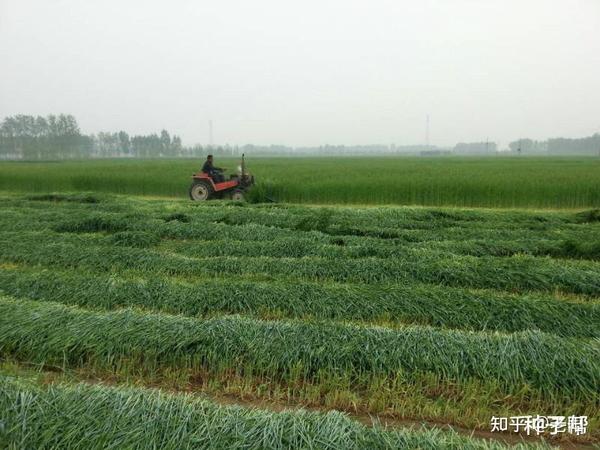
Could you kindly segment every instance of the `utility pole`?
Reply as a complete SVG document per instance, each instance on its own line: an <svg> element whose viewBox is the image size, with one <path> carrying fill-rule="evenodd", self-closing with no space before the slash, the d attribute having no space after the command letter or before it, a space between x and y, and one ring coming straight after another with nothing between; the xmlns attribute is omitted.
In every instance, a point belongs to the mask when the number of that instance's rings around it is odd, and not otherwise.
<svg viewBox="0 0 600 450"><path fill-rule="evenodd" d="M209 146L212 147L213 145L213 124L212 120L209 120L208 124L209 126Z"/></svg>
<svg viewBox="0 0 600 450"><path fill-rule="evenodd" d="M428 150L429 146L429 133L430 121L429 114L427 114L426 117L426 130L425 139L426 147Z"/></svg>

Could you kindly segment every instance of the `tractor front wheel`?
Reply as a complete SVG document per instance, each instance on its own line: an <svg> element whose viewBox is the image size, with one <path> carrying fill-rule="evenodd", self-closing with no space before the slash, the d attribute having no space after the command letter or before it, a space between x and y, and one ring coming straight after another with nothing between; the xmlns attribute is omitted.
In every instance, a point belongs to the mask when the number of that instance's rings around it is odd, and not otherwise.
<svg viewBox="0 0 600 450"><path fill-rule="evenodd" d="M190 186L189 191L189 195L191 200L198 201L204 201L210 199L213 193L212 188L208 183L201 181L196 181Z"/></svg>
<svg viewBox="0 0 600 450"><path fill-rule="evenodd" d="M237 189L233 191L231 195L231 199L234 201L244 201L245 199L245 193L243 190Z"/></svg>

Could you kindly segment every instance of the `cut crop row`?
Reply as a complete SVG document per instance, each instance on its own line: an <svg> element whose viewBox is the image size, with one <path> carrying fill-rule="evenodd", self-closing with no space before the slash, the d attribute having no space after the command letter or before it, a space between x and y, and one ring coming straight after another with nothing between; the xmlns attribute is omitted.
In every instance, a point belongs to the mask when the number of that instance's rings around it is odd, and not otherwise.
<svg viewBox="0 0 600 450"><path fill-rule="evenodd" d="M171 240L163 241L162 249L194 257L229 256L305 257L346 258L374 257L381 258L402 258L408 249L430 250L438 253L477 256L512 256L520 254L535 256L548 256L564 258L600 260L600 240L596 242L582 242L574 240L544 241L503 241L481 240L456 242L452 241L430 241L414 243L381 241L371 239L333 238L328 242L315 242L315 240L298 237L288 237L270 240L246 240L240 241L228 239L210 240ZM158 243L158 236L150 242L154 244Z"/></svg>
<svg viewBox="0 0 600 450"><path fill-rule="evenodd" d="M410 377L429 372L443 380L462 382L470 380L495 380L508 392L516 393L528 387L553 397L584 399L592 404L599 402L600 382L600 342L568 339L533 331L507 335L456 331L413 326L395 330L359 327L329 323L267 322L233 316L203 320L122 310L113 312L93 312L59 304L0 298L0 355L28 362L70 367L89 367L107 370L130 370L136 373L171 368L192 374L199 370L232 370L290 381L315 380L322 374L346 376L359 385L374 377Z"/></svg>
<svg viewBox="0 0 600 450"><path fill-rule="evenodd" d="M142 227L146 224L154 228L162 223L166 231L182 219L200 226L204 224L241 226L256 225L298 232L316 231L337 235L350 235L380 237L385 236L402 238L406 232L420 231L431 236L441 236L443 240L469 237L480 239L501 233L503 238L508 240L518 238L519 234L534 230L538 237L551 238L557 230L576 233L593 231L577 214L497 212L466 210L451 210L396 208L317 208L293 206L279 207L234 207L223 203L218 208L181 202L169 203L150 201L141 202L123 198L117 198L98 204L91 204L53 203L51 209L39 202L14 201L0 205L5 212L12 212L13 216L8 225L16 220L28 229L35 224L29 220L34 213L39 221L38 225L57 224L62 213L64 221L76 230L78 222L103 216L108 220L126 219L132 228Z"/></svg>
<svg viewBox="0 0 600 450"><path fill-rule="evenodd" d="M184 283L164 278L132 279L80 273L66 273L48 270L2 269L0 273L0 290L9 295L45 301L55 301L89 308L114 309L122 307L138 307L146 310L201 317L217 314L241 314L258 316L359 321L400 325L411 323L466 330L493 330L509 332L535 329L567 337L600 337L600 303L575 303L540 297L520 297L490 292L472 292L465 289L426 285L381 285L365 286L344 284L260 282L229 279L207 280L200 282Z"/></svg>
<svg viewBox="0 0 600 450"><path fill-rule="evenodd" d="M524 256L515 256L510 258L457 256L424 250L406 249L404 257L391 259L367 258L344 259L314 258L221 257L207 258L192 258L145 249L121 248L106 245L83 246L87 240L69 235L5 233L0 242L5 251L0 256L0 261L17 263L64 267L79 267L94 271L108 271L133 269L153 273L184 276L237 274L258 275L271 278L288 277L309 280L326 280L340 282L375 283L395 283L418 282L451 286L477 288L489 288L520 292L534 290L551 292L556 290L594 296L600 295L600 263L585 261L562 261Z"/></svg>
<svg viewBox="0 0 600 450"><path fill-rule="evenodd" d="M64 448L85 450L115 448L179 450L190 449L288 449L306 448L323 449L413 449L434 450L448 448L499 450L509 447L496 442L463 437L455 433L430 430L390 430L362 425L337 412L331 412L326 414L306 411L271 412L232 406L223 406L188 395L163 393L157 390L95 386L82 384L39 386L32 381L0 376L0 440L9 448ZM531 444L520 444L512 448L516 450L550 447Z"/></svg>
<svg viewBox="0 0 600 450"><path fill-rule="evenodd" d="M519 230L508 233L504 230L490 229L485 233L467 229L453 229L447 232L396 229L396 237L388 239L379 239L368 234L378 235L365 231L365 235L347 235L344 231L323 233L318 232L276 228L261 224L251 223L237 226L211 222L211 218L191 216L194 223L180 222L174 219L166 222L151 216L88 212L74 214L68 210L39 213L24 209L17 214L12 210L3 212L3 217L0 221L0 230L5 232L54 230L62 232L106 232L118 235L107 238L109 242L140 247L156 245L163 239L177 252L194 256L311 256L336 258L371 257L390 258L401 257L407 248L418 248L451 254L481 256L511 256L517 254L600 260L600 229L582 229L578 230L562 229L546 233ZM164 218L180 217L176 214L167 215L163 214ZM32 214L36 214L36 221L31 221Z"/></svg>

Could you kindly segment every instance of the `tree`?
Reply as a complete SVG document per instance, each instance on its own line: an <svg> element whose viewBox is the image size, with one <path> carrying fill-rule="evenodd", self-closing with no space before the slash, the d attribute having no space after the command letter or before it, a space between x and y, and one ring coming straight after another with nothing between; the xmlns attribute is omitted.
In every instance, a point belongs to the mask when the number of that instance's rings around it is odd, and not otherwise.
<svg viewBox="0 0 600 450"><path fill-rule="evenodd" d="M171 146L171 150L172 156L182 156L182 151L183 147L182 146L182 142L180 137L176 135L174 135L172 139Z"/></svg>
<svg viewBox="0 0 600 450"><path fill-rule="evenodd" d="M169 134L168 131L163 129L162 131L161 129L160 140L161 147L160 156L162 156L169 155L171 147L171 139Z"/></svg>
<svg viewBox="0 0 600 450"><path fill-rule="evenodd" d="M120 153L122 155L129 156L131 151L131 145L129 136L126 132L122 131L121 130L118 134Z"/></svg>

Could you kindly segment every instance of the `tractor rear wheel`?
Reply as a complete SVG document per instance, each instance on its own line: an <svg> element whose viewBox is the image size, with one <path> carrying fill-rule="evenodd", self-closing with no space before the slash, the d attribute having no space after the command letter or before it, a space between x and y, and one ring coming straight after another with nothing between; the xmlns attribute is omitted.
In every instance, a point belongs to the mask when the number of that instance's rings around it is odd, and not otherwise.
<svg viewBox="0 0 600 450"><path fill-rule="evenodd" d="M189 195L191 200L198 201L204 201L210 199L213 194L212 187L207 183L203 181L196 181L189 187Z"/></svg>
<svg viewBox="0 0 600 450"><path fill-rule="evenodd" d="M243 190L237 189L233 191L231 195L231 199L235 201L244 201L245 199L245 193Z"/></svg>

